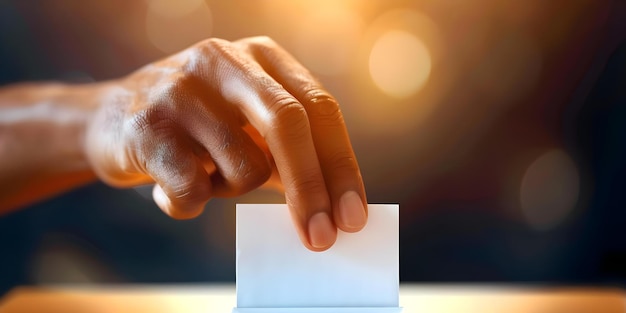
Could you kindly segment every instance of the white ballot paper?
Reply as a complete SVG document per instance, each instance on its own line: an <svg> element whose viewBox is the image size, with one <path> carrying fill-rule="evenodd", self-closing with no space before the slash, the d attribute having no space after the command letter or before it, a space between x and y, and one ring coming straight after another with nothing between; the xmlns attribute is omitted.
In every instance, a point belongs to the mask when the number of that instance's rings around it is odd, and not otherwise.
<svg viewBox="0 0 626 313"><path fill-rule="evenodd" d="M339 230L336 243L328 250L321 252L313 252L304 247L299 238L289 212L288 207L284 204L237 204L237 230L236 283L237 305L236 312L284 312L276 308L309 308L297 312L322 312L314 308L353 308L354 312L388 312L384 308L389 308L398 311L399 293L399 205L369 204L368 222L364 229L356 233L345 233ZM255 307L259 310L247 310Z"/></svg>

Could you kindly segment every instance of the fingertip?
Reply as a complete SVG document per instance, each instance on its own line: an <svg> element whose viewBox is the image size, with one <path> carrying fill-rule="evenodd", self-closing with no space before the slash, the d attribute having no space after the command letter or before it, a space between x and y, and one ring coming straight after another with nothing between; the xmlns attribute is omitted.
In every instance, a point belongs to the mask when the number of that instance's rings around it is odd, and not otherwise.
<svg viewBox="0 0 626 313"><path fill-rule="evenodd" d="M335 211L335 217L337 225L342 231L349 232L357 232L363 229L367 222L367 213L366 208L360 195L354 191L347 191L339 199L338 211Z"/></svg>
<svg viewBox="0 0 626 313"><path fill-rule="evenodd" d="M191 219L196 217L200 215L204 210L204 204L200 205L192 206L188 206L182 207L173 205L172 201L170 199L163 190L160 185L156 184L153 189L153 198L158 207L166 214L172 218L179 220Z"/></svg>
<svg viewBox="0 0 626 313"><path fill-rule="evenodd" d="M337 229L326 212L318 212L310 217L308 224L308 236L310 246L309 249L318 252L324 251L331 247L335 243L337 236Z"/></svg>

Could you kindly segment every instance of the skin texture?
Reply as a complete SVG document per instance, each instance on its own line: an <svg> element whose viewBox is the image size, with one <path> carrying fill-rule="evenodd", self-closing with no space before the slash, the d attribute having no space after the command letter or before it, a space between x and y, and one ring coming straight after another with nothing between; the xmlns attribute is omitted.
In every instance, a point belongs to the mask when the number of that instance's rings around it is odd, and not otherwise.
<svg viewBox="0 0 626 313"><path fill-rule="evenodd" d="M98 178L112 186L126 187L155 182L153 197L158 206L171 217L179 219L193 218L201 213L207 201L214 197L235 197L262 186L268 186L284 190L294 223L304 245L314 251L324 251L334 243L338 228L351 233L362 229L367 220L366 197L360 172L338 103L305 68L268 37L255 37L233 42L217 39L203 41L179 53L146 66L118 80L85 85L35 84L10 86L0 90L0 154L2 158L0 186L6 187L0 195L0 212L7 212Z"/></svg>

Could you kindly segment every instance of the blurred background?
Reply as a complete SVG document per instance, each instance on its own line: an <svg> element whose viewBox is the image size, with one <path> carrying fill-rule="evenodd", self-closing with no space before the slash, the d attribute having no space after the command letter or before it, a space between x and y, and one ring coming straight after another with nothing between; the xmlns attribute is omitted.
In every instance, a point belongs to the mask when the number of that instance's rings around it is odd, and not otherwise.
<svg viewBox="0 0 626 313"><path fill-rule="evenodd" d="M0 0L0 84L38 80L58 80L80 84L116 78L205 38L218 37L230 40L257 35L270 35L313 72L340 101L364 178L370 203L399 203L401 210L401 281L437 282L623 285L626 281L626 45L626 8L622 1L594 1L402 0L384 1L338 0L268 0L258 1L176 0L38 1ZM169 219L152 203L150 186L121 191L96 183L0 218L0 293L21 284L80 283L198 283L235 281L235 203L284 202L281 195L268 191L256 191L237 199L212 199L201 217L186 222Z"/></svg>

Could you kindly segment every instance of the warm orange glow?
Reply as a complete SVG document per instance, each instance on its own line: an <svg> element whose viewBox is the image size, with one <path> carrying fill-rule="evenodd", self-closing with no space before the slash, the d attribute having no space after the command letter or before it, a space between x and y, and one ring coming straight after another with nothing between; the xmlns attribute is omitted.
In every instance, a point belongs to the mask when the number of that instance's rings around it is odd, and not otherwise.
<svg viewBox="0 0 626 313"><path fill-rule="evenodd" d="M358 44L363 28L363 23L360 17L352 9L338 5L332 9L324 10L317 9L303 16L296 26L296 30L293 34L294 53L300 61L314 72L327 75L336 75L344 73L353 63L358 50Z"/></svg>
<svg viewBox="0 0 626 313"><path fill-rule="evenodd" d="M359 98L353 102L359 113L357 117L362 124L355 128L357 132L363 132L364 137L371 132L402 135L413 129L421 127L438 103L446 83L445 73L439 70L441 61L445 56L444 42L439 27L429 16L415 9L391 9L377 15L368 25L362 37L357 59L357 65L353 70L354 96Z"/></svg>
<svg viewBox="0 0 626 313"><path fill-rule="evenodd" d="M154 13L164 17L171 18L180 18L189 14L196 10L200 7L204 5L204 0L185 0L181 1L159 0L147 0L148 5L150 10Z"/></svg>
<svg viewBox="0 0 626 313"><path fill-rule="evenodd" d="M164 286L151 285L137 286L120 285L100 286L73 286L57 287L51 286L44 288L23 287L13 291L0 306L0 311L4 313L25 312L102 312L144 312L161 313L178 312L185 313L216 312L231 312L236 305L235 286L230 285ZM624 312L624 301L622 291L614 289L566 288L518 288L499 285L488 286L480 285L447 285L443 286L431 285L408 285L400 285L400 300L401 312L411 313L416 312L485 312L511 312L515 313L528 312ZM275 311L290 312L288 307Z"/></svg>
<svg viewBox="0 0 626 313"><path fill-rule="evenodd" d="M431 69L431 58L427 49L420 39L408 32L399 30L391 30L380 37L376 42L371 51L369 61L369 68L371 76L375 83L382 91L391 96L398 98L405 98L410 96L417 92L427 82Z"/></svg>
<svg viewBox="0 0 626 313"><path fill-rule="evenodd" d="M176 52L185 48L199 41L210 37L212 32L212 15L210 10L206 3L202 0L184 0L178 1L156 0L149 0L145 23L147 37L154 46L163 52L168 53Z"/></svg>

